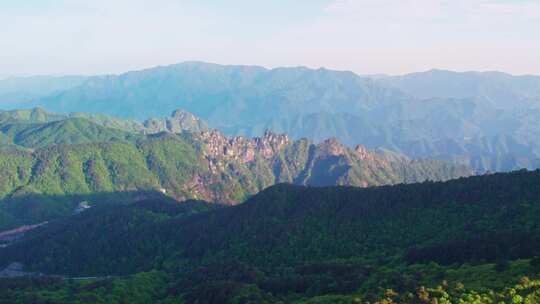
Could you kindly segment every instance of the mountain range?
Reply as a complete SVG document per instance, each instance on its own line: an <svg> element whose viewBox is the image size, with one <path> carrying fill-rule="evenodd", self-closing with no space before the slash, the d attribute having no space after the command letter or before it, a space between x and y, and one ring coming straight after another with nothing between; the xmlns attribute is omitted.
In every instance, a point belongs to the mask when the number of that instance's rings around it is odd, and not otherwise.
<svg viewBox="0 0 540 304"><path fill-rule="evenodd" d="M329 303L418 304L540 303L540 169L495 173L486 172L539 167L540 78L535 76L513 76L501 73L459 73L437 70L400 76L365 76L323 69L228 66L194 62L116 75L12 78L0 80L0 120L0 303L217 303L284 303L319 304Z"/></svg>
<svg viewBox="0 0 540 304"><path fill-rule="evenodd" d="M268 129L278 133L286 133L294 139L308 138L318 142L334 136L349 147L361 144L371 149L382 148L392 150L412 158L437 158L471 166L478 172L540 167L540 124L540 76L516 76L495 72L480 73L472 72L462 73L438 70L399 76L360 76L351 72L343 72L324 69L292 68L267 69L255 66L226 66L197 62L188 62L179 64L113 75L78 78L52 78L42 83L59 82L46 91L26 79L18 81L10 79L11 89L1 94L6 81L0 81L0 107L40 107L59 112L78 112L101 113L142 121L152 117L161 117L179 108L190 112L230 136L260 136ZM17 97L18 92L28 92L33 98Z"/></svg>
<svg viewBox="0 0 540 304"><path fill-rule="evenodd" d="M228 137L216 130L208 130L205 123L188 112L175 111L167 118L147 120L143 123L106 116L80 113L64 114L52 113L39 109L0 112L0 132L4 143L0 152L0 196L3 221L0 227L35 223L70 213L80 201L87 200L95 203L104 198L87 198L102 193L151 191L164 193L178 200L198 199L225 204L236 204L263 189L277 183L287 182L302 185L322 186L329 185L353 185L362 187L433 180L445 180L473 174L469 167L428 159L413 160L387 150L369 150L361 146L351 149L332 138L316 144L306 139L292 140L287 135L268 132L257 138ZM58 196L70 196L70 200L58 199Z"/></svg>

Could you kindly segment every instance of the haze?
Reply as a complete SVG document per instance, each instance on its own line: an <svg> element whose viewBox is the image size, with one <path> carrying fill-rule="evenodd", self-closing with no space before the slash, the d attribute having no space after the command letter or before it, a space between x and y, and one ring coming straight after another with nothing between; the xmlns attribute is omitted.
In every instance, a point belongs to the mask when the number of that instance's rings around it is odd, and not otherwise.
<svg viewBox="0 0 540 304"><path fill-rule="evenodd" d="M540 27L540 2L524 0L403 0L399 1L381 0L318 0L276 1L218 0L214 1L164 0L145 1L141 0L92 1L72 0L31 0L23 1L5 0L0 3L0 26L2 30L0 42L0 76L46 74L93 74L112 73L191 60L207 61L224 64L251 64L269 67L302 65L354 71L360 74L399 74L436 68L461 71L470 70L498 70L516 74L540 74L540 41L538 31Z"/></svg>

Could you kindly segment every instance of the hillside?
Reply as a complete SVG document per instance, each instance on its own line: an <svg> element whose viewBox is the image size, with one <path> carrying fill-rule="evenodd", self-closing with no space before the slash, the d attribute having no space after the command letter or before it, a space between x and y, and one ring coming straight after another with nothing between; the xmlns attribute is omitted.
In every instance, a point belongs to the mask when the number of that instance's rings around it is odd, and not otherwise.
<svg viewBox="0 0 540 304"><path fill-rule="evenodd" d="M136 135L122 130L104 127L90 121L84 118L67 118L69 119L60 120L47 123L35 124L20 123L18 124L4 124L0 126L0 132L4 135L11 139L11 143L20 146L30 148L36 148L62 144L78 144L125 140L134 139Z"/></svg>
<svg viewBox="0 0 540 304"><path fill-rule="evenodd" d="M157 261L149 262L158 255L150 252L162 250L149 245L158 243L167 248L177 248L162 257L161 265L175 269L187 261L210 263L232 260L264 268L335 259L361 259L364 263L371 264L386 256L387 261L434 261L449 265L457 262L496 261L501 258L513 259L534 257L539 247L540 229L534 222L540 215L540 205L537 201L539 187L540 171L534 171L476 177L445 182L378 187L365 189L348 187L310 187L282 184L271 187L254 196L242 204L191 217L176 219L143 229L124 242L115 244L108 239L94 239L93 234L84 234L81 230L92 226L96 229L109 229L94 220L73 220L71 229L61 228L58 233L36 232L36 240L40 245L31 245L35 236L29 235L28 242L5 249L4 262L13 262L14 257L22 257L21 261L32 269L56 273L100 275L95 269L101 263L98 255L109 256L108 274L114 274L116 268L120 273L151 270L146 265L158 266ZM451 250L456 250L465 244L471 246L458 257L437 255L418 258L418 252L427 252L443 244L449 245ZM123 252L130 260L116 259L112 252ZM84 252L89 261L78 263L79 256ZM491 246L495 251L485 252L484 246ZM30 251L24 246L31 246L36 249ZM512 241L504 235L514 235ZM65 252L66 247L71 249L71 254ZM176 262L166 260L181 258ZM39 237L43 233L51 237ZM47 263L51 260L63 262Z"/></svg>
<svg viewBox="0 0 540 304"><path fill-rule="evenodd" d="M225 66L196 62L187 62L180 64L130 72L119 75L93 77L78 86L68 88L56 94L35 99L31 104L60 112L75 112L104 113L125 118L142 120L166 115L179 108L188 111L229 135L260 136L268 129L289 134L294 139L309 138L317 142L333 136L351 148L360 143L371 149L383 148L399 152L413 158L435 158L470 165L479 172L535 168L540 165L540 144L538 138L540 115L540 78L535 76L514 76L502 73L458 73L438 70L393 77L371 77L324 69L288 68L266 69L254 66Z"/></svg>
<svg viewBox="0 0 540 304"><path fill-rule="evenodd" d="M287 182L303 185L355 185L364 187L387 184L406 183L428 180L444 180L473 174L468 168L430 160L411 160L385 152L370 151L360 147L353 151L332 139L316 145L306 140L292 141L285 135L277 135L269 132L260 138L228 138L217 131L197 133L162 133L131 140L105 141L85 144L49 146L31 151L16 149L5 149L0 152L0 198L3 202L0 209L16 216L23 223L42 221L51 218L50 208L64 211L51 212L56 215L72 211L81 200L76 197L104 193L138 191L158 191L180 200L192 198L229 204L238 203L261 190L276 183ZM74 196L67 201L56 198L63 195ZM4 221L1 226L13 226L14 221Z"/></svg>
<svg viewBox="0 0 540 304"><path fill-rule="evenodd" d="M14 125L28 125L29 127L42 126L46 123L59 123L66 120L76 120L84 119L100 127L112 129L118 129L126 132L148 134L153 134L161 132L165 132L180 133L184 131L200 132L209 130L208 124L190 113L180 110L174 110L170 116L161 118L152 118L142 122L126 119L122 119L102 114L96 114L80 112L74 112L66 114L62 114L50 112L42 108L34 108L32 109L21 109L6 111L0 111L0 127L4 127ZM95 130L89 130L89 133L95 133Z"/></svg>
<svg viewBox="0 0 540 304"><path fill-rule="evenodd" d="M184 216L176 216L176 211L160 211L153 206L148 219L136 215L148 208L136 204L113 210L96 209L50 224L31 232L20 242L0 250L0 259L2 266L14 261L24 262L28 269L51 273L100 275L154 271L132 277L107 281L102 284L118 284L124 280L137 284L137 278L163 280L166 290L149 282L148 288L155 288L153 299L182 299L188 303L203 299L209 303L233 303L239 297L254 298L266 303L295 302L311 298L316 303L332 303L341 297L343 303L354 303L355 298L371 299L404 297L399 303L421 303L422 297L444 297L445 290L458 303L459 295L473 296L484 292L486 298L500 296L488 293L491 288L501 291L500 299L517 295L502 288L518 283L519 276L536 276L540 233L537 219L540 215L539 193L540 171L520 172L473 177L444 182L389 186L363 189L348 187L309 187L281 184L262 191L241 205ZM524 278L518 290L520 295L534 299L538 297L538 284ZM434 289L420 288L429 283ZM415 294L424 289L429 295ZM40 288L53 288L46 283Z"/></svg>

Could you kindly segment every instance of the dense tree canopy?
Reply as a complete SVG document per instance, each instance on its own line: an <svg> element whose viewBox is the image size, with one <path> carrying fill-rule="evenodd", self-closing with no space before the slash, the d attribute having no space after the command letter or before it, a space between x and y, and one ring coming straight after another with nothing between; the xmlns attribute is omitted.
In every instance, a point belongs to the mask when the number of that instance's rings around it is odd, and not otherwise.
<svg viewBox="0 0 540 304"><path fill-rule="evenodd" d="M146 299L164 303L181 300L187 303L360 303L496 303L536 303L539 295L538 282L539 266L540 171L518 171L513 173L486 175L449 181L367 188L339 187L308 187L283 184L270 187L238 206L218 208L200 201L180 203L159 198L129 204L103 205L57 221L28 233L23 240L0 250L0 262L3 266L15 261L24 263L28 270L67 276L97 276L102 278L79 281L39 278L0 281L5 287L5 298L24 302L29 297L42 300L101 302Z"/></svg>

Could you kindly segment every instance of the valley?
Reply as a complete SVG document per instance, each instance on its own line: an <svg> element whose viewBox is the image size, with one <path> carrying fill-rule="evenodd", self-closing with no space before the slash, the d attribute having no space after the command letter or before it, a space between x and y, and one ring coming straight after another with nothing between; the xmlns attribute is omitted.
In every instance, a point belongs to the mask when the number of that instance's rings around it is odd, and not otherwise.
<svg viewBox="0 0 540 304"><path fill-rule="evenodd" d="M540 304L540 59L540 1L528 0L307 0L301 1L77 0L1 1L0 9L0 304Z"/></svg>
<svg viewBox="0 0 540 304"><path fill-rule="evenodd" d="M538 190L540 171L508 173L465 178L450 181L367 188L343 187L310 187L282 184L270 187L237 206L220 207L200 201L191 201L179 204L166 198L145 199L136 203L96 207L28 232L25 238L0 251L0 265L5 266L16 261L25 265L27 271L78 277L111 276L104 280L65 281L53 278L22 278L17 281L0 281L12 287L3 291L3 297L15 299L26 295L30 286L49 291L40 298L63 300L67 287L74 298L105 302L113 296L144 298L154 301L209 302L233 302L238 298L267 303L334 303L338 300L353 303L357 299L372 301L390 298L398 302L415 303L423 297L454 300L480 295L492 299L509 299L514 294L504 288L515 285L521 295L533 304L538 297L538 282L523 276L534 277L538 272L539 227L536 222L539 215ZM145 287L135 293L135 286Z"/></svg>
<svg viewBox="0 0 540 304"><path fill-rule="evenodd" d="M131 122L107 117L97 118L72 118L35 109L26 111L4 112L4 122L0 127L12 144L0 151L0 197L5 203L0 206L0 212L5 219L0 226L4 229L17 225L32 224L68 214L83 200L99 203L99 195L109 193L163 192L176 200L197 199L223 204L236 204L263 189L277 183L289 183L318 186L333 185L354 185L362 187L433 180L445 180L473 174L472 169L435 160L412 160L389 151L371 151L359 146L353 150L332 139L316 144L306 139L292 140L287 135L268 132L258 138L228 137L216 130L208 131L188 128L178 133L163 130L156 134L145 130L133 131ZM199 120L186 114L180 117L188 120L169 120L168 125L188 125ZM14 125L22 132L11 132Z"/></svg>

